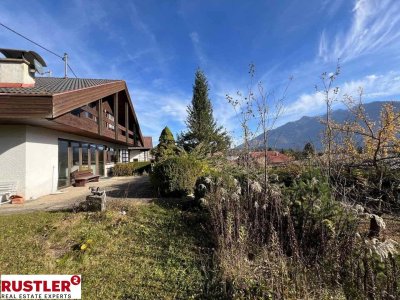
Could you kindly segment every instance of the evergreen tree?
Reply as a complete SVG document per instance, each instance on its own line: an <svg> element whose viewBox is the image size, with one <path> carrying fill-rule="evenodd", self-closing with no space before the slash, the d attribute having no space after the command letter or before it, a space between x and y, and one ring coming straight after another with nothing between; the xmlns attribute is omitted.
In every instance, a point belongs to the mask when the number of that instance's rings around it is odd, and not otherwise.
<svg viewBox="0 0 400 300"><path fill-rule="evenodd" d="M166 126L162 131L159 138L159 143L162 144L175 144L175 140L173 135L170 129Z"/></svg>
<svg viewBox="0 0 400 300"><path fill-rule="evenodd" d="M315 154L315 150L313 146L309 141L308 143L306 143L304 147L303 152L304 157L309 157Z"/></svg>
<svg viewBox="0 0 400 300"><path fill-rule="evenodd" d="M227 133L222 127L218 127L214 119L212 105L208 93L209 90L207 78L199 68L195 74L195 82L193 86L193 96L191 104L187 109L188 115L186 123L188 130L187 132L181 134L178 138L178 144L182 146L186 151L191 151L199 145L205 152L213 154L218 151L223 151L228 149L230 144L230 139Z"/></svg>
<svg viewBox="0 0 400 300"><path fill-rule="evenodd" d="M152 150L152 154L155 156L155 160L158 161L169 157L178 155L182 153L183 153L183 149L180 148L176 145L174 137L170 129L166 126L162 131L159 138L159 144Z"/></svg>

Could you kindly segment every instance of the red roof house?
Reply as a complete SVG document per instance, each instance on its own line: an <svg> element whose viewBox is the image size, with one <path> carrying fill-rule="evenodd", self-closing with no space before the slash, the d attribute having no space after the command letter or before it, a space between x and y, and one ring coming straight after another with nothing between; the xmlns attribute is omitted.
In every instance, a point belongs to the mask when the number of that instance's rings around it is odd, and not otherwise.
<svg viewBox="0 0 400 300"><path fill-rule="evenodd" d="M281 153L277 151L267 151L267 163L271 165L276 165L285 164L291 161L291 158L286 155ZM260 163L263 163L265 155L264 151L253 151L255 152L250 152L250 157L256 161Z"/></svg>

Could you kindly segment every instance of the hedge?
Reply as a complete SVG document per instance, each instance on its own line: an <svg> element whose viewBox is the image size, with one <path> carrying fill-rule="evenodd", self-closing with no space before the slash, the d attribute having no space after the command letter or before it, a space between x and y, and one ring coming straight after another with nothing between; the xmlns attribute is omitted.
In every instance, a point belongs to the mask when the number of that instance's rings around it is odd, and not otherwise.
<svg viewBox="0 0 400 300"><path fill-rule="evenodd" d="M157 188L161 195L168 196L183 196L192 193L197 179L200 175L202 171L202 164L193 158L186 156L177 157L169 158L158 163L156 163L151 174L152 183Z"/></svg>
<svg viewBox="0 0 400 300"><path fill-rule="evenodd" d="M132 162L128 163L118 163L114 166L113 171L113 175L116 176L131 176L137 174L143 174L143 172L150 172L151 168L151 163L149 162Z"/></svg>

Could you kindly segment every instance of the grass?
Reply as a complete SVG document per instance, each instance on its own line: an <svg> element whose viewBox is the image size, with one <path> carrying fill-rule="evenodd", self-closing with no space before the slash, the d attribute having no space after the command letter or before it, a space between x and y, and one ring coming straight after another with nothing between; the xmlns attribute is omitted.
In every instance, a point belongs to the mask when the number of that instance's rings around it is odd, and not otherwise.
<svg viewBox="0 0 400 300"><path fill-rule="evenodd" d="M206 220L204 214L163 202L146 204L133 204L129 202L120 201L111 204L111 208L105 213L40 212L0 217L0 273L7 274L82 274L83 280L82 291L83 299L214 299L219 297L216 288L218 284L212 271L212 244L205 228ZM126 216L120 213L121 209L127 210Z"/></svg>

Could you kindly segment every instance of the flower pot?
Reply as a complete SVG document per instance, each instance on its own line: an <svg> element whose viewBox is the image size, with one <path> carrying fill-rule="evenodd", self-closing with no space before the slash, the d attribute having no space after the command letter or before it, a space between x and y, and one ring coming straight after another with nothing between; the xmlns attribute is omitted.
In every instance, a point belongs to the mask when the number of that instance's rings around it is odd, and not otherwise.
<svg viewBox="0 0 400 300"><path fill-rule="evenodd" d="M12 195L10 198L12 204L24 204L25 199L24 198L23 196L19 195Z"/></svg>

